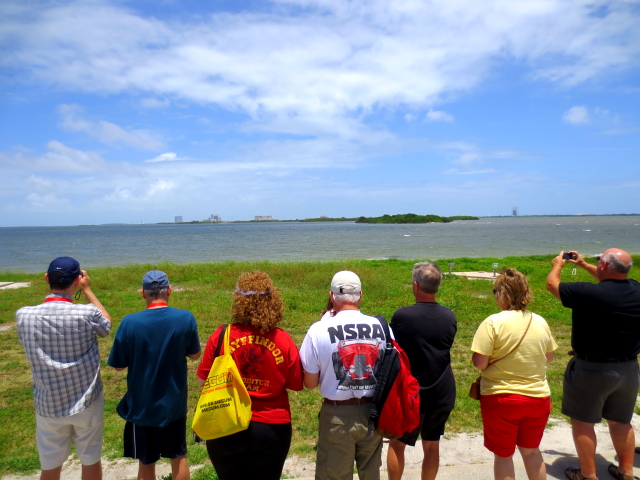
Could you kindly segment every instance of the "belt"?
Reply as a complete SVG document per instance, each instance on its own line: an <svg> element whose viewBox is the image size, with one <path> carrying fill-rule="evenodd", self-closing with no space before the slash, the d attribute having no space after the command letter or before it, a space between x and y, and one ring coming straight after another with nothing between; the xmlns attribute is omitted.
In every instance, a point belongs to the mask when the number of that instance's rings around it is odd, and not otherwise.
<svg viewBox="0 0 640 480"><path fill-rule="evenodd" d="M637 355L630 356L626 357L621 357L615 358L617 357L609 358L599 357L591 355L582 355L576 353L575 357L581 360L589 362L602 363L623 363L637 360Z"/></svg>
<svg viewBox="0 0 640 480"><path fill-rule="evenodd" d="M324 397L323 402L327 404L332 404L336 406L343 405L358 405L364 403L368 403L372 402L372 397L363 397L361 398L353 398L346 400L340 400L336 401L325 398Z"/></svg>

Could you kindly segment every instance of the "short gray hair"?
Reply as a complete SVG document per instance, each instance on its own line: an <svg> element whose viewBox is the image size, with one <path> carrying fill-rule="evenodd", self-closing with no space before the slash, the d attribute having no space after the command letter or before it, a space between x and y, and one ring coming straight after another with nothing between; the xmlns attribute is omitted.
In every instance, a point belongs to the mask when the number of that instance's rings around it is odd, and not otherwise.
<svg viewBox="0 0 640 480"><path fill-rule="evenodd" d="M412 275L412 280L416 282L422 292L429 294L437 294L443 275L437 264L430 262L421 262L414 265Z"/></svg>
<svg viewBox="0 0 640 480"><path fill-rule="evenodd" d="M165 298L167 297L168 287L164 287L160 288L151 290L144 290L145 296L148 298L152 299Z"/></svg>
<svg viewBox="0 0 640 480"><path fill-rule="evenodd" d="M340 306L345 304L349 304L356 305L360 302L361 296L360 292L356 293L349 293L339 294L333 293L333 300L335 306Z"/></svg>
<svg viewBox="0 0 640 480"><path fill-rule="evenodd" d="M628 265L625 265L615 253L609 252L602 256L600 259L608 264L607 269L613 271L617 273L627 274L630 270L633 265L633 261L631 259Z"/></svg>

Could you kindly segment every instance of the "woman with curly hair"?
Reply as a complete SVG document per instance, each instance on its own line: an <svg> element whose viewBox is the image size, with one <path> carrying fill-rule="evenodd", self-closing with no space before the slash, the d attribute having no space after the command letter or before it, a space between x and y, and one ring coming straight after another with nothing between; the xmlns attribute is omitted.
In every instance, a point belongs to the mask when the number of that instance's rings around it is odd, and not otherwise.
<svg viewBox="0 0 640 480"><path fill-rule="evenodd" d="M287 389L299 391L303 388L302 367L297 347L289 335L276 325L282 320L283 307L280 293L266 273L258 270L240 275L233 297L232 318L230 329L230 349L252 401L252 418L248 429L228 436L205 442L210 458L220 480L238 480L257 476L266 480L279 480L290 445L292 433L290 408ZM202 387L209 374L222 328L220 327L210 336L200 365L197 371L198 381Z"/></svg>
<svg viewBox="0 0 640 480"><path fill-rule="evenodd" d="M551 409L550 391L546 376L546 364L553 360L553 352L557 347L545 319L525 309L531 300L531 290L524 275L514 269L506 269L495 279L493 292L501 312L490 316L483 321L476 332L471 347L474 365L482 371L481 388L481 411L483 422L485 447L494 453L494 475L497 480L515 478L513 461L512 457L517 446L522 456L529 480L546 480L546 469L539 447Z"/></svg>

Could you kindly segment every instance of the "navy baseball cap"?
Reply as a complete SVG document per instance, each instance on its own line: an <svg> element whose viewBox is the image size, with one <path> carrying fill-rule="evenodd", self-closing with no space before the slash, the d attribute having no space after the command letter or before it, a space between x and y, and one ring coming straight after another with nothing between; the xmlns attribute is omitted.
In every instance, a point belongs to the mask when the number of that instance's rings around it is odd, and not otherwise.
<svg viewBox="0 0 640 480"><path fill-rule="evenodd" d="M47 273L50 279L60 282L74 282L78 276L82 274L79 262L70 257L60 257L53 260L50 264Z"/></svg>
<svg viewBox="0 0 640 480"><path fill-rule="evenodd" d="M170 285L167 274L161 271L157 270L153 270L146 273L143 278L142 285L144 290L153 290L166 287Z"/></svg>

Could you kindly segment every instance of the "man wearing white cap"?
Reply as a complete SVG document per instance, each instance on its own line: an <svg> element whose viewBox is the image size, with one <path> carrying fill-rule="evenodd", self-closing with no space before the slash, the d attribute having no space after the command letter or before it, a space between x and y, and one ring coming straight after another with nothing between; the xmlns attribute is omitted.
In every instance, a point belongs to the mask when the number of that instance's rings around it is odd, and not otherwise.
<svg viewBox="0 0 640 480"><path fill-rule="evenodd" d="M359 310L362 294L360 279L354 272L342 271L335 274L331 282L330 301L333 307L322 319L311 326L303 342L300 352L304 369L304 381L306 388L320 387L320 392L324 399L319 418L319 432L317 449L316 480L351 480L353 476L353 464L355 460L360 480L379 480L381 460L382 438L373 432L367 434L372 398L376 384L374 373L377 360L386 343L384 332L380 323L376 318L362 314Z"/></svg>

